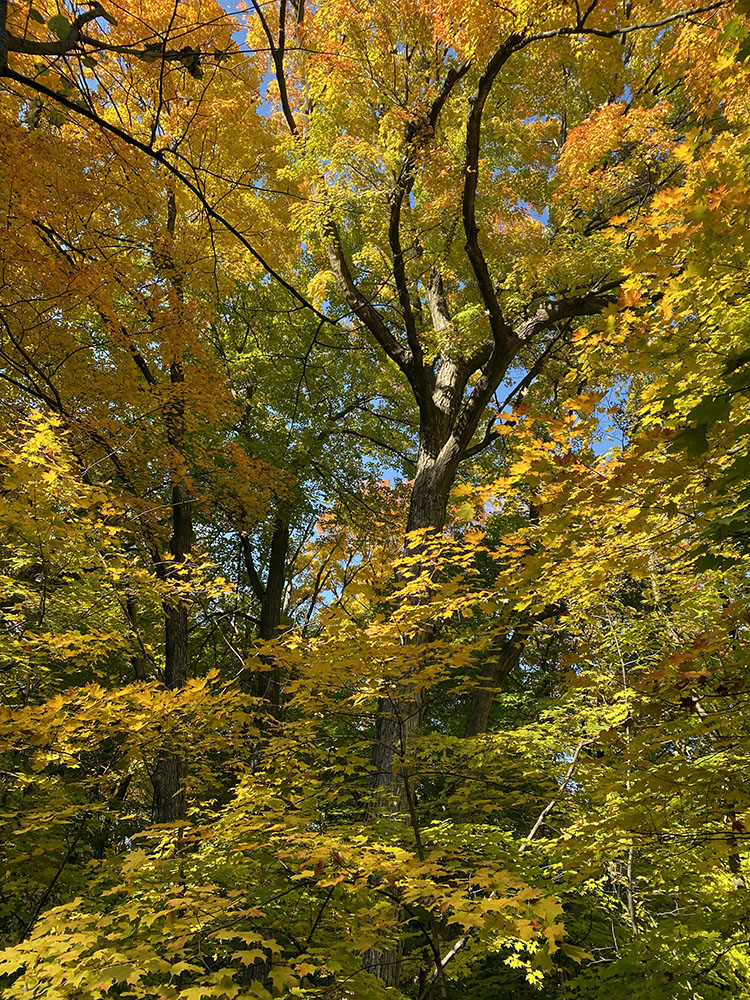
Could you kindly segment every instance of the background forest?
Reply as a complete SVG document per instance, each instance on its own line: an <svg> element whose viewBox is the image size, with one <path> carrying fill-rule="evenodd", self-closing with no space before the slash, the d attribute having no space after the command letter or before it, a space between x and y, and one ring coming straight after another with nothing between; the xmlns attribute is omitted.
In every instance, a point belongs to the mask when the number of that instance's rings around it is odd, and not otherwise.
<svg viewBox="0 0 750 1000"><path fill-rule="evenodd" d="M252 0L247 7L213 0L0 1L0 992L5 1000L188 1000L285 997L305 1000L750 999L750 527L750 4L745 0Z"/></svg>

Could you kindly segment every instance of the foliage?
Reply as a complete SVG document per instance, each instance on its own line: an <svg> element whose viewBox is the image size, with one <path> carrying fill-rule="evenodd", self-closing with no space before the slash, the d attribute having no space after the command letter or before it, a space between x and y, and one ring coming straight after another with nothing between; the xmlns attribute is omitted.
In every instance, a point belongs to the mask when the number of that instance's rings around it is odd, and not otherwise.
<svg viewBox="0 0 750 1000"><path fill-rule="evenodd" d="M12 998L442 998L750 998L748 622L750 392L748 4L508 2L262 3L232 14L213 1L73 5L14 3L0 28L0 134L3 243L0 252L0 991Z"/></svg>

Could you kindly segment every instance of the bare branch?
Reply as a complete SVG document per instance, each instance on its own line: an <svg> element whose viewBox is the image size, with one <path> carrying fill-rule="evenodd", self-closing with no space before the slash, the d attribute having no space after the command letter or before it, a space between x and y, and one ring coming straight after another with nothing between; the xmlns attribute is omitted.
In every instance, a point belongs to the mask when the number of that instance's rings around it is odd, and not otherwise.
<svg viewBox="0 0 750 1000"><path fill-rule="evenodd" d="M33 55L62 55L76 48L82 41L81 29L88 23L99 18L112 22L112 16L98 3L93 3L88 11L78 15L70 25L69 31L63 38L53 41L43 42L7 35L7 51ZM89 39L88 44L97 45L96 39ZM3 17L3 26L5 21Z"/></svg>
<svg viewBox="0 0 750 1000"><path fill-rule="evenodd" d="M575 749L567 770L559 789L558 795L564 791L573 774L576 765L582 749L593 742L591 739L581 739ZM525 839L527 843L531 841L538 831L549 813L554 807L557 802L557 796L549 802L540 813L536 821Z"/></svg>
<svg viewBox="0 0 750 1000"><path fill-rule="evenodd" d="M555 325L562 320L595 315L607 307L616 303L618 298L616 292L621 282L615 279L600 288L581 295L568 298L548 300L540 305L532 316L517 326L513 332L513 336L520 344L532 340L538 333Z"/></svg>
<svg viewBox="0 0 750 1000"><path fill-rule="evenodd" d="M452 946L445 955L441 957L439 967L437 964L425 987L420 994L418 1000L424 1000L440 976L441 973L449 963L463 948L468 943L469 939L468 934L459 938Z"/></svg>
<svg viewBox="0 0 750 1000"><path fill-rule="evenodd" d="M612 38L626 35L633 32L665 27L671 24L703 13L707 13L729 5L730 0L716 0L718 1L698 8L680 11L659 20L610 29L587 28L583 22L571 27L564 27L534 34L528 37L524 42L522 47L536 41L568 35L591 35L597 37Z"/></svg>
<svg viewBox="0 0 750 1000"><path fill-rule="evenodd" d="M290 104L284 69L284 59L286 43L286 0L281 0L279 11L279 33L277 41L263 12L262 5L255 0L251 0L253 7L260 20L265 35L269 43L271 57L274 65L274 72L277 83L282 110L290 130L295 137L299 137L299 131Z"/></svg>
<svg viewBox="0 0 750 1000"><path fill-rule="evenodd" d="M388 238L392 256L394 278L408 343L414 363L415 378L420 382L420 395L426 397L426 383L423 368L423 352L417 333L411 299L408 288L400 231L403 200L410 194L414 178L413 171L418 153L433 137L439 116L454 87L468 71L470 63L464 62L449 69L439 93L433 102L425 120L411 123L406 131L407 150L390 198L390 208Z"/></svg>
<svg viewBox="0 0 750 1000"><path fill-rule="evenodd" d="M347 435L371 442L379 448L387 451L395 455L406 464L416 468L416 460L397 448L379 439L364 432L351 428L336 428L330 433L334 434Z"/></svg>
<svg viewBox="0 0 750 1000"><path fill-rule="evenodd" d="M612 281L597 290L580 296L557 300L548 300L539 306L533 316L517 326L512 332L512 344L517 348L530 341L539 333L571 318L595 315L603 309L617 301L617 295L612 293L619 287L619 281ZM496 349L491 355L483 374L465 405L454 432L460 443L461 451L460 461L476 456L500 436L492 430L494 419L488 424L483 440L469 448L469 443L475 431L481 415L499 381L498 377L491 379L487 377L495 360ZM519 391L531 384L541 370L559 337L555 337L499 409L502 410Z"/></svg>
<svg viewBox="0 0 750 1000"><path fill-rule="evenodd" d="M338 285L347 304L375 338L385 352L399 367L406 376L419 399L419 385L415 375L413 356L409 348L400 343L388 328L378 312L364 297L354 283L344 252L338 228L333 220L329 219L326 225L324 235L325 244L330 266L337 280Z"/></svg>
<svg viewBox="0 0 750 1000"><path fill-rule="evenodd" d="M476 91L469 100L469 111L466 130L466 152L462 206L462 213L466 244L465 248L474 272L483 303L488 314L495 343L505 346L511 340L512 332L503 316L485 258L478 241L479 231L476 219L476 203L482 118L487 98L500 71L512 54L522 46L524 40L522 35L512 34L495 53L486 66L480 78Z"/></svg>
<svg viewBox="0 0 750 1000"><path fill-rule="evenodd" d="M553 349L567 330L560 332L547 346L531 367L527 373L506 397L497 409L497 413L502 413L507 405L519 394L529 387L543 368ZM461 461L474 457L482 452L501 436L499 432L493 430L498 415L494 413L487 424L483 439L475 445L465 449L461 457Z"/></svg>

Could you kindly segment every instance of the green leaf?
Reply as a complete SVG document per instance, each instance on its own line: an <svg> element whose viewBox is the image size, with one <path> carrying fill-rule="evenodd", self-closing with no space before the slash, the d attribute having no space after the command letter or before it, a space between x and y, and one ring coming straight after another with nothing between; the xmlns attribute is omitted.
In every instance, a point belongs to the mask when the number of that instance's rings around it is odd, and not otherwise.
<svg viewBox="0 0 750 1000"><path fill-rule="evenodd" d="M593 956L583 948L565 943L561 943L560 948L563 954L580 964L584 960L592 960Z"/></svg>
<svg viewBox="0 0 750 1000"><path fill-rule="evenodd" d="M750 349L749 349L736 356L728 359L724 370L724 374L727 375L750 363Z"/></svg>
<svg viewBox="0 0 750 1000"><path fill-rule="evenodd" d="M695 561L694 565L695 571L699 573L714 570L723 570L732 565L737 561L708 551L701 554Z"/></svg>
<svg viewBox="0 0 750 1000"><path fill-rule="evenodd" d="M97 60L90 56L83 56L81 59L82 64L87 68L94 69L98 65Z"/></svg>
<svg viewBox="0 0 750 1000"><path fill-rule="evenodd" d="M729 415L730 403L728 395L723 394L718 396L705 396L688 414L688 419L705 428L709 428L718 421L726 419Z"/></svg>
<svg viewBox="0 0 750 1000"><path fill-rule="evenodd" d="M693 458L699 457L707 451L708 447L705 424L701 424L695 428L689 428L683 431L674 440L668 448L669 451L685 451L688 457Z"/></svg>
<svg viewBox="0 0 750 1000"><path fill-rule="evenodd" d="M299 982L290 969L283 966L278 966L270 969L268 973L268 977L274 985L274 988L280 992L285 988L289 987L293 988L299 985Z"/></svg>
<svg viewBox="0 0 750 1000"><path fill-rule="evenodd" d="M467 502L463 504L457 509L456 514L457 519L463 521L468 521L472 518L474 511L473 505Z"/></svg>
<svg viewBox="0 0 750 1000"><path fill-rule="evenodd" d="M45 18L40 12L33 8L29 12L29 20L34 21L41 24L45 24Z"/></svg>
<svg viewBox="0 0 750 1000"><path fill-rule="evenodd" d="M67 37L71 29L70 21L63 14L59 14L52 17L47 23L51 31L61 40Z"/></svg>
<svg viewBox="0 0 750 1000"><path fill-rule="evenodd" d="M750 475L750 455L742 455L736 459L726 471L722 478L722 483L730 483L737 480L746 480Z"/></svg>
<svg viewBox="0 0 750 1000"><path fill-rule="evenodd" d="M59 82L59 88L58 93L64 97L69 98L73 96L75 92L73 85L66 77L60 77Z"/></svg>
<svg viewBox="0 0 750 1000"><path fill-rule="evenodd" d="M729 21L721 33L719 37L722 42L732 38L744 38L747 33L741 18L734 18L730 21Z"/></svg>

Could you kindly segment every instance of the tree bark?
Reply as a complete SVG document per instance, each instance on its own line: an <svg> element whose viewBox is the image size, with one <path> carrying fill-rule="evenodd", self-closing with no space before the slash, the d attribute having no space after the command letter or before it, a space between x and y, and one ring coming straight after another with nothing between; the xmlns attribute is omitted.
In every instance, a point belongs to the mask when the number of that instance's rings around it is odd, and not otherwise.
<svg viewBox="0 0 750 1000"><path fill-rule="evenodd" d="M134 672L135 680L139 682L147 680L146 660L143 654L143 649L139 631L137 599L134 594L128 593L126 600L126 611L127 617L134 635L138 640L141 647L140 651L134 652L131 658L131 662Z"/></svg>
<svg viewBox="0 0 750 1000"><path fill-rule="evenodd" d="M165 637L165 685L170 688L184 688L187 678L188 650L188 608L184 601L178 600L168 604L166 610ZM172 487L173 532L170 547L170 551L173 558L173 574L179 574L181 565L192 550L193 527L192 522L192 501L189 491L183 483L177 482Z"/></svg>
<svg viewBox="0 0 750 1000"><path fill-rule="evenodd" d="M402 765L412 738L420 729L426 698L425 690L414 691L406 678L400 692L379 699L372 756L373 772L374 806L378 812L404 812L406 807L404 774L400 772L397 762L401 760ZM411 496L407 532L429 528L436 533L441 532L445 525L448 496L454 471L421 448L418 457L417 472ZM409 641L413 643L428 642L432 635L432 629L428 625ZM434 430L430 427L430 433L424 434L423 438L435 440Z"/></svg>
<svg viewBox="0 0 750 1000"><path fill-rule="evenodd" d="M483 666L478 685L472 695L464 735L469 738L484 734L487 730L490 713L497 687L518 665L521 653L521 644L516 634L511 634L505 638L491 662Z"/></svg>
<svg viewBox="0 0 750 1000"><path fill-rule="evenodd" d="M288 520L279 514L275 521L271 542L266 580L264 585L255 567L250 539L243 531L239 536L246 569L251 586L260 603L259 638L268 641L278 638L286 577L286 567L289 547L290 531ZM281 691L279 669L271 657L262 655L260 660L270 668L266 671L261 671L256 676L255 693L266 703L268 714L278 720L281 716Z"/></svg>
<svg viewBox="0 0 750 1000"><path fill-rule="evenodd" d="M371 783L373 794L370 810L376 817L394 819L407 811L410 775L406 759L413 740L421 728L427 693L424 689L415 690L406 677L399 689L391 695L379 698L371 760L373 767ZM452 465L440 459L450 425L441 428L437 418L422 425L416 475L410 499L407 532L428 528L437 533L442 532L446 522L448 498L457 463ZM398 988L400 983L403 943L399 940L393 947L385 950L370 949L363 954L363 967L387 986ZM435 632L429 625L408 640L412 643L429 642Z"/></svg>
<svg viewBox="0 0 750 1000"><path fill-rule="evenodd" d="M448 497L456 469L440 463L438 458L420 449L417 461L417 469L410 499L409 513L407 523L407 532L423 529L432 529L436 532L442 531L446 522Z"/></svg>
<svg viewBox="0 0 750 1000"><path fill-rule="evenodd" d="M289 526L286 520L280 517L276 521L271 543L268 571L264 593L261 603L259 634L261 639L272 640L277 638L280 625L284 588L286 580L286 565L290 534ZM269 661L269 670L258 675L259 695L266 701L270 715L279 720L281 713L281 695L279 669L277 664Z"/></svg>
<svg viewBox="0 0 750 1000"><path fill-rule="evenodd" d="M9 43L9 34L7 30L7 19L8 5L7 0L0 0L0 72L4 72L7 66L7 62Z"/></svg>
<svg viewBox="0 0 750 1000"><path fill-rule="evenodd" d="M154 797L154 818L157 823L166 823L178 821L184 817L185 798L182 786L186 771L182 756L172 751L166 750L159 755L153 777ZM188 609L184 601L178 599L165 604L165 684L168 688L179 689L185 686L187 679L188 653ZM179 566L191 552L193 531L192 526L192 501L186 486L176 483L172 488L173 531L170 548L174 560L172 572L179 572Z"/></svg>
<svg viewBox="0 0 750 1000"><path fill-rule="evenodd" d="M170 366L170 393L164 408L164 417L167 442L171 451L170 459L173 464L171 493L172 533L170 543L171 563L165 578L180 576L182 565L192 552L193 540L192 500L183 466L185 445L185 406L184 387L185 377L182 350L176 346ZM154 817L157 823L176 822L184 817L185 795L182 785L186 771L182 756L170 750L163 750L159 756L153 777L154 797ZM182 689L187 682L188 662L188 606L180 596L167 600L165 607L165 685L171 689ZM168 253L166 266L169 281L175 291L180 313L183 300L182 276ZM167 232L173 238L176 224L176 205L174 194L169 193L167 208Z"/></svg>

